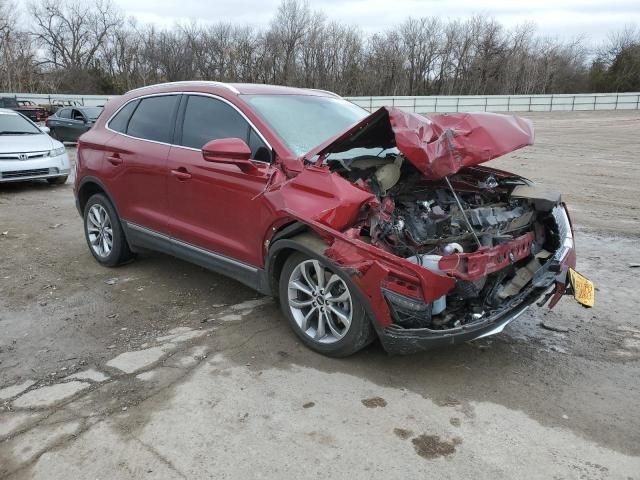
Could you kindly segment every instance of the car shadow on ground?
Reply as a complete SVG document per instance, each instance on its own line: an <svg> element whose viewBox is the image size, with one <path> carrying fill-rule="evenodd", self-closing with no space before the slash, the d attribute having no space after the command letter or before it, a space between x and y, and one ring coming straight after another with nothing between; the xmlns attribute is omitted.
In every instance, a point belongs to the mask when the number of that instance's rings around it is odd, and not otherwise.
<svg viewBox="0 0 640 480"><path fill-rule="evenodd" d="M0 193L9 193L7 194L16 193L23 193L34 192L48 189L55 188L63 187L63 185L51 185L45 180L31 180L33 181L10 182L4 183L0 183Z"/></svg>

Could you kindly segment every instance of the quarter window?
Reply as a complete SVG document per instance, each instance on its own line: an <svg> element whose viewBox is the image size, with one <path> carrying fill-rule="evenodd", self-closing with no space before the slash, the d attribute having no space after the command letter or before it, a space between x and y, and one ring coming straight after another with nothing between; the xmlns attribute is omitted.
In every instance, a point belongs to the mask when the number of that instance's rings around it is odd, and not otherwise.
<svg viewBox="0 0 640 480"><path fill-rule="evenodd" d="M136 101L132 101L127 104L110 120L109 124L109 128L115 131L122 133L126 133L129 120L138 102Z"/></svg>
<svg viewBox="0 0 640 480"><path fill-rule="evenodd" d="M126 134L136 137L144 139L166 143L171 143L173 135L173 119L176 105L179 99L179 95L173 95L169 96L164 96L150 97L142 99L138 107L133 114L129 122Z"/></svg>

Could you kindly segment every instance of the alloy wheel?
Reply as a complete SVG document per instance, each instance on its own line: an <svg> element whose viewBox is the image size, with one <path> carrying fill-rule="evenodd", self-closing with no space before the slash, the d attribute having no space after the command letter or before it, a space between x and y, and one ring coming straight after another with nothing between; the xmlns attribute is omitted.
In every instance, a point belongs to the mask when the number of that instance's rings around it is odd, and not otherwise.
<svg viewBox="0 0 640 480"><path fill-rule="evenodd" d="M322 343L333 343L343 338L351 326L353 311L353 304L350 292L346 284L339 276L323 266L319 261L311 259L299 263L293 270L290 276L288 286L288 303L295 321L303 333L314 341Z"/></svg>
<svg viewBox="0 0 640 480"><path fill-rule="evenodd" d="M112 250L113 246L113 230L111 220L106 209L101 204L95 204L90 207L87 215L86 226L90 245L95 254L102 258L108 257Z"/></svg>

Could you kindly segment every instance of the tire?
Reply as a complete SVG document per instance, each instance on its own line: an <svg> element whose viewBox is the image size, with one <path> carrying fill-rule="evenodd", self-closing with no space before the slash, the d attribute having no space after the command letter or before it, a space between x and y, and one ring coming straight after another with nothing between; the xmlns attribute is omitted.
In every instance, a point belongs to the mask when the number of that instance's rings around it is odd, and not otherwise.
<svg viewBox="0 0 640 480"><path fill-rule="evenodd" d="M61 185L65 184L68 178L68 176L64 176L60 177L48 178L47 181L50 185Z"/></svg>
<svg viewBox="0 0 640 480"><path fill-rule="evenodd" d="M50 130L49 134L52 138L56 140L61 141L55 129L54 128L50 128Z"/></svg>
<svg viewBox="0 0 640 480"><path fill-rule="evenodd" d="M102 193L91 196L85 206L83 214L85 238L90 251L96 260L102 265L112 267L124 264L131 260L134 256L130 249L119 219L114 207L106 196Z"/></svg>
<svg viewBox="0 0 640 480"><path fill-rule="evenodd" d="M288 257L283 267L279 281L279 295L281 308L295 333L310 349L331 357L344 357L356 353L375 339L375 332L364 308L355 292L355 287L347 275L332 265L323 257L311 257L300 252L295 252ZM317 278L325 278L318 286ZM342 318L349 320L348 326ZM319 325L322 317L323 326ZM316 287L316 295L312 294ZM318 272L324 272L319 277ZM323 283L325 288L319 288Z"/></svg>

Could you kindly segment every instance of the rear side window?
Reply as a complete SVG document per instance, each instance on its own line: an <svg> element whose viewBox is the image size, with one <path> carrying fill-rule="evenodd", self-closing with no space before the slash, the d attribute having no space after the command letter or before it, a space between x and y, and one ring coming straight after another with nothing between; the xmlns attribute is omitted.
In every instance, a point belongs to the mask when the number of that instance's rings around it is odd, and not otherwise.
<svg viewBox="0 0 640 480"><path fill-rule="evenodd" d="M173 119L177 103L180 97L179 95L149 97L141 100L138 107L133 114L129 122L126 134L136 137L149 140L167 143L171 143L173 135Z"/></svg>
<svg viewBox="0 0 640 480"><path fill-rule="evenodd" d="M109 128L115 131L122 133L126 133L127 128L130 117L136 106L138 102L136 101L132 101L127 104L110 120L109 124Z"/></svg>
<svg viewBox="0 0 640 480"><path fill-rule="evenodd" d="M250 126L246 120L232 107L221 101L212 98L200 96L189 96L185 111L182 133L182 145L198 149L211 140L234 137L239 138L248 143Z"/></svg>

